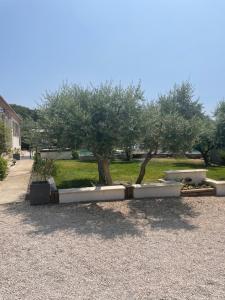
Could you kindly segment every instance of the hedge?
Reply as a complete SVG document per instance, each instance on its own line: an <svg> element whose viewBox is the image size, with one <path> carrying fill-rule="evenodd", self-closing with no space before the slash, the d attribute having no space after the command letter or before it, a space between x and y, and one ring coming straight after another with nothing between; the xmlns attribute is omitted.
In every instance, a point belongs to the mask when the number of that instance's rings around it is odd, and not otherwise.
<svg viewBox="0 0 225 300"><path fill-rule="evenodd" d="M2 180L6 177L7 173L7 160L3 159L5 158L0 157L0 180Z"/></svg>

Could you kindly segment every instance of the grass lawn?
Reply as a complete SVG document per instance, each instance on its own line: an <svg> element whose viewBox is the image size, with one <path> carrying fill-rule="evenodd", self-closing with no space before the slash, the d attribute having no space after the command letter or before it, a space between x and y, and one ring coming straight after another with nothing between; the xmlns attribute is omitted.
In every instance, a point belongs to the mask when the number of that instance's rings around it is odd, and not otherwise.
<svg viewBox="0 0 225 300"><path fill-rule="evenodd" d="M92 183L96 184L98 179L97 164L94 162L86 162L74 160L56 160L57 170L57 174L55 177L56 183L58 188L66 188L77 187L92 186ZM164 174L163 171L170 170L189 169L204 168L202 160L184 159L162 158L154 159L149 163L145 177L144 182L148 182L155 181L160 178L162 178ZM131 162L112 162L110 166L111 173L113 181L117 181L134 183L138 175L139 170L141 161L133 161ZM218 180L225 180L225 166L221 167L212 167L208 168L207 177L212 178Z"/></svg>

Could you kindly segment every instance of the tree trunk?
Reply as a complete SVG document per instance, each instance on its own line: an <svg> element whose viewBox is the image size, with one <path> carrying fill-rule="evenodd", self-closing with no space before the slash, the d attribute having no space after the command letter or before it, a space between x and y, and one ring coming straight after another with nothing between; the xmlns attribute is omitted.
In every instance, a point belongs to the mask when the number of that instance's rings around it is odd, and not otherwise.
<svg viewBox="0 0 225 300"><path fill-rule="evenodd" d="M102 162L103 169L105 181L106 186L107 185L112 185L112 180L109 167L109 160L107 159L103 159Z"/></svg>
<svg viewBox="0 0 225 300"><path fill-rule="evenodd" d="M103 166L103 160L101 159L99 159L97 160L98 166L99 182L101 184L107 185L106 184L104 173Z"/></svg>
<svg viewBox="0 0 225 300"><path fill-rule="evenodd" d="M142 162L140 170L139 175L136 181L136 184L141 184L145 175L146 169L147 166L149 162L152 158L152 153L150 152L148 152L143 162Z"/></svg>
<svg viewBox="0 0 225 300"><path fill-rule="evenodd" d="M126 148L125 151L126 157L126 161L130 161L132 157L132 150L130 148Z"/></svg>
<svg viewBox="0 0 225 300"><path fill-rule="evenodd" d="M208 152L203 152L201 153L206 167L210 165L210 161Z"/></svg>

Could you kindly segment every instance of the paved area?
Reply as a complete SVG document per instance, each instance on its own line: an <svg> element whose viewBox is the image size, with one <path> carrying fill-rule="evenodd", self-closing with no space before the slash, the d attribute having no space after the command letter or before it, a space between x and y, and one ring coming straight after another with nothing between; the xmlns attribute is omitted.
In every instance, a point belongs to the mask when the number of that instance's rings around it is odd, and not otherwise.
<svg viewBox="0 0 225 300"><path fill-rule="evenodd" d="M197 198L165 199L142 201L129 201L93 204L36 206L32 207L26 202L0 205L0 299L7 300L36 300L113 299L159 299L177 300L186 299L192 300L207 299L225 299L225 198L207 197Z"/></svg>
<svg viewBox="0 0 225 300"><path fill-rule="evenodd" d="M4 181L0 182L0 204L10 203L14 202L23 201L26 194L30 177L32 168L33 160L29 159L23 159L19 161L17 161L16 165L10 168L10 171L7 177Z"/></svg>

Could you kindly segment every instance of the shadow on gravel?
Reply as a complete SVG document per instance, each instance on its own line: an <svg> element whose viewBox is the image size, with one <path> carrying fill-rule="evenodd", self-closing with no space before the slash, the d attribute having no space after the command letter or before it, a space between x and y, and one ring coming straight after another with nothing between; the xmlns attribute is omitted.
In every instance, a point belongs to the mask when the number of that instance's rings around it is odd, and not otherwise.
<svg viewBox="0 0 225 300"><path fill-rule="evenodd" d="M33 229L28 233L33 234L52 234L57 231L73 231L81 235L89 235L96 234L106 239L111 239L125 235L141 235L141 231L137 227L132 221L120 212L109 208L104 208L97 204L48 205L46 206L30 206L28 202L24 202L10 205L5 205L6 212L16 216L22 217L22 222L25 224L29 224L33 226Z"/></svg>
<svg viewBox="0 0 225 300"><path fill-rule="evenodd" d="M143 218L147 219L152 229L158 229L179 230L183 229L188 230L193 230L197 228L197 227L191 224L188 219L193 218L198 216L199 214L193 211L191 207L181 198L165 198L163 199L151 199L131 201L129 202L129 206L131 211L131 215L138 218L141 214Z"/></svg>

